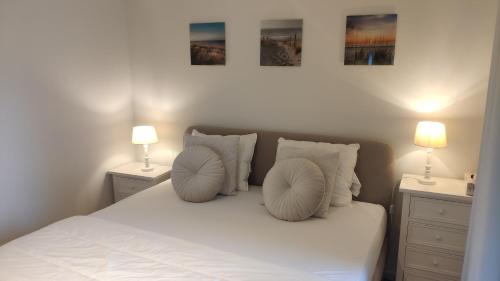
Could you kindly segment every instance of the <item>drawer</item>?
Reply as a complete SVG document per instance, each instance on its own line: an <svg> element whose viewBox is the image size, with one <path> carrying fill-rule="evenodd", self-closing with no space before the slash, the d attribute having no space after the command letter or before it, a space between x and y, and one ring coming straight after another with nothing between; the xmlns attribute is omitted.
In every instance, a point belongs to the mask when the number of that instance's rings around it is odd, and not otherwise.
<svg viewBox="0 0 500 281"><path fill-rule="evenodd" d="M426 224L420 223L410 222L408 226L407 241L409 243L451 250L464 253L467 236L467 231L463 229L457 229Z"/></svg>
<svg viewBox="0 0 500 281"><path fill-rule="evenodd" d="M124 177L114 176L113 179L113 186L115 197L115 201L119 201L124 198L144 190L155 184L151 181L147 181L141 180L128 178Z"/></svg>
<svg viewBox="0 0 500 281"><path fill-rule="evenodd" d="M115 192L114 195L114 201L117 202L122 200L134 194L135 193L129 193Z"/></svg>
<svg viewBox="0 0 500 281"><path fill-rule="evenodd" d="M459 256L443 254L425 250L415 249L407 246L406 252L405 267L421 270L425 270L437 273L448 275L455 277L459 277L461 274L463 263L463 257Z"/></svg>
<svg viewBox="0 0 500 281"><path fill-rule="evenodd" d="M450 277L439 274L416 270L408 270L404 272L404 276L403 280L406 281L457 281L460 279L456 278Z"/></svg>
<svg viewBox="0 0 500 281"><path fill-rule="evenodd" d="M469 222L470 212L470 205L442 200L433 199L417 197L412 197L410 205L410 217L413 218L429 220L467 226Z"/></svg>

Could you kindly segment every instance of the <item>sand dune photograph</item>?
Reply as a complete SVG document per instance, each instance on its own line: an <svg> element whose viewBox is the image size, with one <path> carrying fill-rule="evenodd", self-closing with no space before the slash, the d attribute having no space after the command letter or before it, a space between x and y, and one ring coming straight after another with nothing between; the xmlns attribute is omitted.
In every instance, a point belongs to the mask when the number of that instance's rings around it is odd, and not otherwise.
<svg viewBox="0 0 500 281"><path fill-rule="evenodd" d="M301 66L302 42L302 19L292 19L290 20L265 20L261 22L261 45L260 62L261 66Z"/></svg>
<svg viewBox="0 0 500 281"><path fill-rule="evenodd" d="M225 22L216 22L214 23L194 23L190 24L190 43L191 65L225 65Z"/></svg>

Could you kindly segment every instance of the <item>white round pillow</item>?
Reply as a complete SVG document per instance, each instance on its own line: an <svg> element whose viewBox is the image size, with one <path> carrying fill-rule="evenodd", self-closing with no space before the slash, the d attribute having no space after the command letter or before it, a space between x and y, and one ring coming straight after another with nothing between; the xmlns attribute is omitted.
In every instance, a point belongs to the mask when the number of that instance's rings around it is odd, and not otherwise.
<svg viewBox="0 0 500 281"><path fill-rule="evenodd" d="M186 201L198 203L209 201L213 199L221 191L225 177L225 171L223 163L219 155L209 148L205 146L193 146L187 148L178 155L174 161L171 173L172 184L177 195L182 199Z"/></svg>
<svg viewBox="0 0 500 281"><path fill-rule="evenodd" d="M306 219L313 215L318 209L326 193L326 180L319 166L307 159L301 158L293 158L279 161L273 166L266 176L263 185L263 195L265 205L270 214L279 219L290 221L298 221Z"/></svg>

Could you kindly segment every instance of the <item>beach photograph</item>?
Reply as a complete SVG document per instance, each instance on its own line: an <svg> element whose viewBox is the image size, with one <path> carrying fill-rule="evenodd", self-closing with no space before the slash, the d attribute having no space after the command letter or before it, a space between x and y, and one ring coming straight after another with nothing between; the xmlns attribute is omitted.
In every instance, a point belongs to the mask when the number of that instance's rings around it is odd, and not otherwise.
<svg viewBox="0 0 500 281"><path fill-rule="evenodd" d="M225 65L225 22L216 22L214 23L194 23L190 24L190 43L191 65Z"/></svg>
<svg viewBox="0 0 500 281"><path fill-rule="evenodd" d="M344 65L394 65L396 34L397 14L383 14L381 15L373 15L351 16L347 16L346 29Z"/></svg>
<svg viewBox="0 0 500 281"><path fill-rule="evenodd" d="M302 27L303 23L302 19L292 19L290 20L265 20L261 22L261 43L260 62L261 66L301 66L302 42Z"/></svg>

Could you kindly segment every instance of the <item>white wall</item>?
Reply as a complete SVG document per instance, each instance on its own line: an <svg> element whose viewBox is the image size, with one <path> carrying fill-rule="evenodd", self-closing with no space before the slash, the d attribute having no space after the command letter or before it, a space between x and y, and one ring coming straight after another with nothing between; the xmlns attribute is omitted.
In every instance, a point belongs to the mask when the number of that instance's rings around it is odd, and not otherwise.
<svg viewBox="0 0 500 281"><path fill-rule="evenodd" d="M413 145L412 141L416 122L423 119L443 120L448 126L449 148L435 151L435 175L462 177L465 171L475 171L477 167L480 140L493 38L496 0L399 1L267 0L245 1L219 0L210 1L184 0L161 1L157 0L129 1L130 19L133 84L136 123L152 123L159 127L161 143L152 147L155 160L169 163L182 147L181 136L187 125L204 124L234 127L255 128L363 137L382 141L390 144L395 151L397 176L402 172L422 173L426 154ZM343 66L343 46L346 14L398 12L397 42L395 66ZM302 66L297 68L259 67L259 31L260 19L304 18L304 32ZM188 23L198 21L226 21L227 66L190 66Z"/></svg>
<svg viewBox="0 0 500 281"><path fill-rule="evenodd" d="M85 214L107 205L112 201L111 185L104 175L107 169L133 159L133 148L129 141L132 116L126 9L123 1L115 0L0 0L0 244L20 235L34 230L56 220L76 214Z"/></svg>
<svg viewBox="0 0 500 281"><path fill-rule="evenodd" d="M499 123L500 119L500 8L499 6L497 20L495 49L492 64L492 68L487 102L486 118L481 149L480 166L476 192L473 204L464 271L461 279L465 281L486 280L500 280L500 220L498 216L500 213L500 190L499 186L500 180L500 127Z"/></svg>

